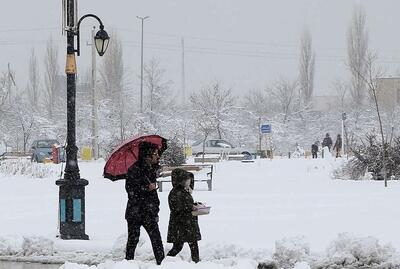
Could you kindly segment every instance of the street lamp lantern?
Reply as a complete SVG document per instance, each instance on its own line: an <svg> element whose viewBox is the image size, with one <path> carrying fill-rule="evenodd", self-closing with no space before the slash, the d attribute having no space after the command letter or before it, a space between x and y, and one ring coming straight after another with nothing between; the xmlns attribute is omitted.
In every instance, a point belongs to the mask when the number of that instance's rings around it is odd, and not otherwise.
<svg viewBox="0 0 400 269"><path fill-rule="evenodd" d="M85 187L90 182L80 177L77 156L78 148L76 145L76 111L75 107L76 91L76 68L75 53L80 56L80 34L79 30L80 24L85 17L94 17L100 23L100 30L95 38L96 47L101 57L107 49L109 40L109 36L104 30L103 22L94 14L87 14L81 17L75 27L75 8L76 0L66 0L66 19L67 45L66 66L65 71L67 78L67 133L66 162L64 174L64 178L57 180L55 184L59 186L59 219L60 235L61 239L79 239L88 240L89 236L85 232ZM75 36L77 43L77 47L75 50Z"/></svg>
<svg viewBox="0 0 400 269"><path fill-rule="evenodd" d="M95 46L97 51L100 56L103 56L108 47L110 37L109 37L107 33L104 29L104 25L103 27L101 24L100 29L96 34L94 38Z"/></svg>

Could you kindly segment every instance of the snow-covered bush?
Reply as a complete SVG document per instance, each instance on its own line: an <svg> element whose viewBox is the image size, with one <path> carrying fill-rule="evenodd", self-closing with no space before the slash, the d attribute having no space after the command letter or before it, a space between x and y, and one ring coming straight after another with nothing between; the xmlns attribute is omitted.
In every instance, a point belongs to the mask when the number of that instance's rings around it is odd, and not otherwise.
<svg viewBox="0 0 400 269"><path fill-rule="evenodd" d="M37 255L45 255L49 256L53 254L54 250L54 243L52 240L39 236L32 236L28 237L24 237L23 239L22 248L22 252L24 256Z"/></svg>
<svg viewBox="0 0 400 269"><path fill-rule="evenodd" d="M21 241L16 238L4 237L0 237L0 256L15 255L20 251L20 247L21 243L17 241Z"/></svg>
<svg viewBox="0 0 400 269"><path fill-rule="evenodd" d="M342 178L356 180L365 179L369 177L368 173L371 173L374 179L383 179L381 172L383 166L382 157L382 144L373 133L366 136L366 141L361 141L361 144L352 146L351 150L354 155L345 166L340 169L342 170L336 173L343 174ZM400 179L400 137L398 137L393 140L393 144L386 144L386 168L388 179Z"/></svg>
<svg viewBox="0 0 400 269"><path fill-rule="evenodd" d="M275 242L275 252L273 256L274 259L278 264L280 268L293 268L297 262L303 261L307 259L310 253L310 249L308 243L306 243L304 237L294 237L290 238L286 238L279 240Z"/></svg>
<svg viewBox="0 0 400 269"><path fill-rule="evenodd" d="M45 164L33 162L27 159L12 159L0 161L0 174L9 175L14 176L12 175L25 176L35 178L56 177L60 172L61 165L49 164Z"/></svg>
<svg viewBox="0 0 400 269"><path fill-rule="evenodd" d="M165 165L172 166L178 166L185 163L186 161L184 153L183 145L175 138L170 139L172 140L168 140L167 145L168 146L164 153L162 154L160 162L161 163Z"/></svg>
<svg viewBox="0 0 400 269"><path fill-rule="evenodd" d="M346 233L339 234L338 238L330 244L326 251L327 257L324 259L319 261L314 264L313 268L321 269L346 268L399 268L400 264L394 265L396 263L393 259L395 255L395 249L389 245L380 245L377 239L372 237L353 237Z"/></svg>

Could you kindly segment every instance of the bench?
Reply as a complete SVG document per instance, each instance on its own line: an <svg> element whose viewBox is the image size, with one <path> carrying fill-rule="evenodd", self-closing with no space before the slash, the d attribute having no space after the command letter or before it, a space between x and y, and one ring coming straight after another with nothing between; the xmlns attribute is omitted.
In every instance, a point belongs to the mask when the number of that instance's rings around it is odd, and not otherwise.
<svg viewBox="0 0 400 269"><path fill-rule="evenodd" d="M195 157L194 160L195 163L198 163L211 162L215 163L220 161L220 157Z"/></svg>
<svg viewBox="0 0 400 269"><path fill-rule="evenodd" d="M206 178L194 178L194 182L206 182L208 186L208 191L212 190L213 165L207 164L202 164L198 165L184 165L171 167L169 166L164 166L162 167L162 171L160 175L157 180L158 188L159 192L163 192L163 183L170 182L171 182L171 178L167 179L163 179L171 176L171 173L173 169L179 168L189 172L197 172L203 169L209 169L210 171L206 173Z"/></svg>
<svg viewBox="0 0 400 269"><path fill-rule="evenodd" d="M2 154L0 154L0 160L11 159L17 159L22 158L31 159L32 155L32 153L30 152L5 152Z"/></svg>

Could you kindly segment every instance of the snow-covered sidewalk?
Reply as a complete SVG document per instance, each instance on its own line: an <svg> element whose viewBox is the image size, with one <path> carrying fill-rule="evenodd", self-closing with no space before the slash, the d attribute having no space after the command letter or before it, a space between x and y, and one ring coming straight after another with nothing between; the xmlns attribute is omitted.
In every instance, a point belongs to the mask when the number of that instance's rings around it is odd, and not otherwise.
<svg viewBox="0 0 400 269"><path fill-rule="evenodd" d="M255 268L258 262L273 261L282 266L292 267L300 260L307 263L297 264L297 268L308 268L307 264L324 268L333 263L395 265L400 266L396 249L400 249L398 206L400 202L400 182L389 182L389 188L384 188L382 182L366 181L345 181L332 179L331 171L342 163L341 159L259 159L252 163L244 163L237 161L227 161L216 164L213 180L213 191L207 191L207 183L199 183L193 195L195 200L204 202L213 207L210 215L200 217L199 222L203 238L200 242L200 254L202 261L198 264L188 263L190 256L187 246L177 258L168 258L160 268ZM112 182L101 177L104 161L92 162L80 162L81 176L90 182L86 190L86 233L91 237L89 241L57 239L57 215L58 187L54 184L62 167L55 165L31 169L4 168L7 164L0 165L0 258L7 259L44 260L48 262L70 261L79 263L97 264L100 269L153 268L154 261L149 240L145 232L142 233L140 245L137 250L137 261L132 262L122 261L126 235L126 224L124 218L126 199L123 181ZM170 187L166 185L166 191L159 193L161 202L160 229L164 240L166 236L169 214L167 198ZM67 263L63 268L88 268ZM166 251L170 248L170 244L165 244ZM40 173L31 172L40 169Z"/></svg>

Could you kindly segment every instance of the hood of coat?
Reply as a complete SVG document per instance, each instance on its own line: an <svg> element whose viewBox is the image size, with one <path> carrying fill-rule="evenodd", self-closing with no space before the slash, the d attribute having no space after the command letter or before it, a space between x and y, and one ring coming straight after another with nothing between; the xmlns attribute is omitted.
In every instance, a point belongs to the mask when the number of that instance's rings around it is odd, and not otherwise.
<svg viewBox="0 0 400 269"><path fill-rule="evenodd" d="M173 170L171 174L171 179L173 187L183 187L184 189L186 181L189 179L189 173L183 169L177 168Z"/></svg>

